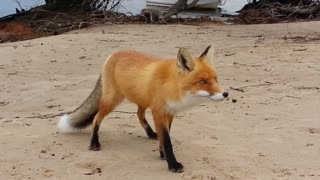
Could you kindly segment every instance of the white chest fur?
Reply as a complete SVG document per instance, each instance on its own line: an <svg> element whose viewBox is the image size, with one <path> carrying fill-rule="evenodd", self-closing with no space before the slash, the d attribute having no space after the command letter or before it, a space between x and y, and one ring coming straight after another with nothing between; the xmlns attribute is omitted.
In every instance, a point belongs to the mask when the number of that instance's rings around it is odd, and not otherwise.
<svg viewBox="0 0 320 180"><path fill-rule="evenodd" d="M179 101L171 101L167 102L167 111L173 114L186 110L194 106L199 105L199 104L204 102L208 100L208 98L199 96L200 95L186 95Z"/></svg>

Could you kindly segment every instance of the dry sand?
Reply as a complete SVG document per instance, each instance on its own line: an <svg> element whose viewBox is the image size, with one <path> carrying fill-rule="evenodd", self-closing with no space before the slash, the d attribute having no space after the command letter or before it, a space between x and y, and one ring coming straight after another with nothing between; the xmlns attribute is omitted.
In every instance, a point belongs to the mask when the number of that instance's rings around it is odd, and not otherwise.
<svg viewBox="0 0 320 180"><path fill-rule="evenodd" d="M67 34L13 43L0 44L0 125L0 179L131 179L135 180L164 179L178 179L223 180L235 179L246 180L270 180L287 179L316 180L320 178L320 40L312 37L319 37L320 22L316 22L287 24L242 26L238 25L227 26L211 25L198 26L176 25L112 25L71 32ZM185 165L185 173L178 174L169 172L165 161L159 160L158 143L147 138L135 114L136 106L126 102L116 110L128 112L113 112L102 124L100 133L102 150L98 152L89 151L90 129L76 134L60 134L55 126L59 117L49 116L72 110L78 106L89 94L96 82L101 66L108 54L118 50L132 48L165 57L176 56L177 48L182 46L190 48L192 52L200 54L205 47L213 42L216 46L217 57L215 63L220 75L220 81L231 94L229 101L203 104L189 111L179 114L174 121L171 134L177 159ZM308 36L309 41L305 42L298 37ZM245 92L233 90L229 87L240 88ZM284 40L284 36L297 38ZM147 118L152 123L149 111ZM236 99L237 103L232 103L231 99Z"/></svg>

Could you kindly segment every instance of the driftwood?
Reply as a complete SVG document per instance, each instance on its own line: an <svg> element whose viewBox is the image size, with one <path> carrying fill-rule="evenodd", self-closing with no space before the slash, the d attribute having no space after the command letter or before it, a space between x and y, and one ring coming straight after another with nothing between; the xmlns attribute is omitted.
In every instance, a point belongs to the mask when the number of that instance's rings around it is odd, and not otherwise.
<svg viewBox="0 0 320 180"><path fill-rule="evenodd" d="M180 12L193 8L199 1L200 0L194 0L192 3L188 4L187 5L188 0L179 0L169 8L167 13L166 13L162 15L162 19L166 19L172 16L173 15L175 15L179 13Z"/></svg>
<svg viewBox="0 0 320 180"><path fill-rule="evenodd" d="M270 23L274 23L301 20L309 20L314 19L312 20L320 19L320 2L312 0L261 0L257 2L250 3L243 7L243 9L239 11L241 13L235 18L235 22L239 23L250 24Z"/></svg>
<svg viewBox="0 0 320 180"><path fill-rule="evenodd" d="M162 18L161 19L162 15L161 12L159 10L153 9L142 9L140 14L144 19L147 23L152 23L162 21L160 22L164 22Z"/></svg>
<svg viewBox="0 0 320 180"><path fill-rule="evenodd" d="M181 12L187 10L191 9L200 1L198 0L194 0L189 4L188 5L188 0L179 0L167 9L165 13L161 13L159 10L153 9L142 9L141 14L141 16L145 18L146 20L146 22L150 22L152 23L157 22L161 22L165 23L167 19L174 15L176 15Z"/></svg>
<svg viewBox="0 0 320 180"><path fill-rule="evenodd" d="M313 15L313 16L317 14L320 10L320 3L311 8L303 9L299 9L291 7L288 7L282 8L280 6L279 10L285 13L291 14L308 15Z"/></svg>

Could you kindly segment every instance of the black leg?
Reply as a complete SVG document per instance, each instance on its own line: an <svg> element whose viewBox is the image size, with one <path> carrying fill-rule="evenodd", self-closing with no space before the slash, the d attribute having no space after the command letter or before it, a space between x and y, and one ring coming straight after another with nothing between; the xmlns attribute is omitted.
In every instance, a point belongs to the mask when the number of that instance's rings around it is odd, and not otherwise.
<svg viewBox="0 0 320 180"><path fill-rule="evenodd" d="M166 159L162 146L159 146L160 157L162 160L166 160Z"/></svg>
<svg viewBox="0 0 320 180"><path fill-rule="evenodd" d="M165 156L167 160L169 170L173 172L177 172L179 173L183 172L183 165L177 161L173 152L173 150L169 133L167 129L163 129L163 144Z"/></svg>
<svg viewBox="0 0 320 180"><path fill-rule="evenodd" d="M169 133L171 129L172 120L169 124Z"/></svg>
<svg viewBox="0 0 320 180"><path fill-rule="evenodd" d="M95 151L99 151L101 148L101 146L99 142L99 137L98 133L99 129L99 125L96 125L93 130L92 136L89 148L89 150Z"/></svg>
<svg viewBox="0 0 320 180"><path fill-rule="evenodd" d="M137 115L140 122L140 123L144 129L147 135L150 139L157 139L157 133L154 132L147 121L145 117L145 111L146 109L140 106L138 106L138 108Z"/></svg>
<svg viewBox="0 0 320 180"><path fill-rule="evenodd" d="M147 136L151 139L157 139L157 133L154 132L146 120L146 119L143 120L145 124L145 129Z"/></svg>

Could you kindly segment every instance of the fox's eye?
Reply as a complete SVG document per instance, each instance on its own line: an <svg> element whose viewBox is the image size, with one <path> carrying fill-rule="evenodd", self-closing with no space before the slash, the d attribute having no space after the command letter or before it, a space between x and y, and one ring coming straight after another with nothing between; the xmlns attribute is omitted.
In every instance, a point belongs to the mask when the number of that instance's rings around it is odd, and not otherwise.
<svg viewBox="0 0 320 180"><path fill-rule="evenodd" d="M208 83L206 80L201 80L198 82L202 85L204 85Z"/></svg>

